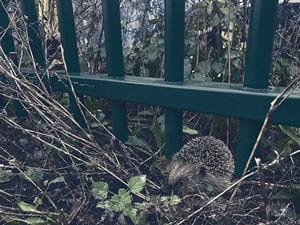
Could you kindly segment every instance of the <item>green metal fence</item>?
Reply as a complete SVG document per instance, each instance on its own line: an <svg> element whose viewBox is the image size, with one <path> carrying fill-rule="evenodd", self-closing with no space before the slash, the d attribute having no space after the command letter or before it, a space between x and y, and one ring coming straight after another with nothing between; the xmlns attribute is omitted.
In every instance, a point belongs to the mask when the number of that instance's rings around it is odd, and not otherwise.
<svg viewBox="0 0 300 225"><path fill-rule="evenodd" d="M276 20L278 0L253 0L251 8L251 17L246 54L246 66L244 84L209 83L196 81L184 81L183 75L184 61L184 36L185 0L165 0L165 79L158 79L138 77L124 76L124 68L122 48L119 0L103 0L103 8L108 74L91 74L80 71L76 42L72 4L71 0L57 0L59 20L59 28L68 72L71 77L75 91L79 96L84 95L99 97L104 97L112 101L112 120L114 133L121 141L127 141L128 133L126 113L126 102L142 103L161 106L165 108L165 142L166 157L170 158L182 146L182 110L186 110L238 118L240 119L240 134L238 148L236 156L236 174L240 176L257 137L259 130L268 110L270 103L281 90L268 88L268 82L272 56L272 50ZM44 66L41 41L38 37L37 20L34 4L34 0L22 0L23 12L28 18L28 31L35 60L40 66ZM300 126L300 119L297 109L300 105L300 95L296 93L292 95L272 114L270 119L272 123ZM51 86L54 91L70 92L70 87L63 73L59 79L56 75L51 78ZM83 125L82 115L76 105L74 97L71 97L71 110L75 118ZM2 40L2 47L9 52L11 47L11 37L8 33ZM0 25L5 29L7 25L7 15L2 8L0 14ZM2 5L7 1L2 0Z"/></svg>

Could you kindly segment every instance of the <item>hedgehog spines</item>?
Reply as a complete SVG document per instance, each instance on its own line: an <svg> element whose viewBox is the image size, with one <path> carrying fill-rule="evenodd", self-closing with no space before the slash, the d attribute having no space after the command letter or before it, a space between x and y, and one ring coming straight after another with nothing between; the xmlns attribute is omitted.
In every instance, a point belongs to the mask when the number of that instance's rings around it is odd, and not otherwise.
<svg viewBox="0 0 300 225"><path fill-rule="evenodd" d="M193 139L183 146L180 151L175 154L172 159L169 168L169 183L176 182L179 178L186 177L191 181L197 184L201 187L209 185L213 185L218 190L223 189L230 185L233 176L234 170L234 161L232 155L230 151L224 142L211 136L205 136L203 137L198 137Z"/></svg>

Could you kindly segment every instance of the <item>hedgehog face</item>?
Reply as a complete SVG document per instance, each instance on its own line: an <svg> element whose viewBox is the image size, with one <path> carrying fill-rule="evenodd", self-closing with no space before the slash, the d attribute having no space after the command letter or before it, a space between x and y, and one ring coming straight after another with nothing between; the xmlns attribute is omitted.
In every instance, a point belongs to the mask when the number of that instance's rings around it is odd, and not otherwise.
<svg viewBox="0 0 300 225"><path fill-rule="evenodd" d="M182 183L188 190L188 192L193 192L197 191L209 193L214 193L222 191L230 185L234 169L234 163L232 155L229 149L222 141L211 136L207 136L203 137L198 137L193 139L182 147L182 149L174 155L167 169L169 176L169 185L175 186L174 184Z"/></svg>
<svg viewBox="0 0 300 225"><path fill-rule="evenodd" d="M187 163L181 160L172 160L167 169L169 174L168 181L169 185L185 184L190 183L197 183L197 180L201 179L205 180L206 173L206 169L200 164L199 163L197 164Z"/></svg>
<svg viewBox="0 0 300 225"><path fill-rule="evenodd" d="M168 183L171 184L175 184L177 181L182 180L185 178L187 178L191 177L195 170L194 165L185 163L181 160L173 160L168 167L169 176Z"/></svg>
<svg viewBox="0 0 300 225"><path fill-rule="evenodd" d="M172 186L174 190L182 190L186 193L204 192L208 194L214 194L223 190L229 185L230 181L222 178L223 177L216 176L208 171L203 165L199 164L195 164L187 163L183 161L179 160L173 160L170 164L168 169L169 171L168 183Z"/></svg>

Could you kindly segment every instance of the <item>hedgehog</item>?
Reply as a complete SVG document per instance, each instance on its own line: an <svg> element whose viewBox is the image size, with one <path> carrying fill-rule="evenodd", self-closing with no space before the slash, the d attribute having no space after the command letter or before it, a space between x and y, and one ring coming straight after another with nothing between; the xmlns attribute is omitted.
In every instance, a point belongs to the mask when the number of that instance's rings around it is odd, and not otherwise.
<svg viewBox="0 0 300 225"><path fill-rule="evenodd" d="M199 193L214 194L218 193L230 186L234 171L234 162L232 154L224 142L211 136L204 136L202 137L198 137L193 139L183 146L173 157L167 167L168 177L168 183L173 187L178 187L186 193L194 193L195 191L199 191Z"/></svg>

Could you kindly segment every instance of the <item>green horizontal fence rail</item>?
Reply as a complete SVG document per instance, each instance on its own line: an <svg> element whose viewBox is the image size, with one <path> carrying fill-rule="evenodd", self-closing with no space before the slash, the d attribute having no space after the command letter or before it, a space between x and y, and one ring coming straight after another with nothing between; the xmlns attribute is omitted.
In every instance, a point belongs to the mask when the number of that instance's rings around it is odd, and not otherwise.
<svg viewBox="0 0 300 225"><path fill-rule="evenodd" d="M184 52L184 30L185 0L165 0L165 53L165 79L160 79L128 76L124 76L124 66L122 49L121 28L119 0L103 0L103 6L105 34L105 43L107 56L108 74L90 73L81 72L79 67L71 0L57 0L59 13L60 28L67 66L74 89L78 95L84 95L110 99L113 103L112 110L113 129L116 136L122 141L126 141L128 137L128 132L126 112L126 102L141 103L165 107L166 139L165 151L168 159L182 146L182 110L192 111L237 118L241 119L238 149L236 156L236 176L241 175L258 134L259 130L269 108L271 101L283 90L279 88L268 87L269 72L271 64L278 0L258 0L252 1L251 10L251 17L246 54L246 66L244 84L233 84L192 81L183 81ZM300 127L300 118L296 109L300 104L300 90L295 90L270 117L270 123L281 124ZM70 85L64 73L56 72L50 79L53 91L70 92ZM75 60L76 69L72 70L68 60ZM70 34L72 42L66 41Z"/></svg>
<svg viewBox="0 0 300 225"><path fill-rule="evenodd" d="M110 99L163 106L172 108L232 117L245 119L249 119L255 121L263 121L272 100L280 93L281 89L279 88L260 90L245 89L242 85L238 84L210 83L195 81L185 81L182 85L167 83L162 79L146 78L126 76L123 78L114 78L101 74L96 74L81 73L81 76L72 75L72 78L74 87L78 94L85 94L91 96L102 97ZM271 116L270 121L273 123L289 125L300 126L300 119L299 114L294 108L300 105L300 91L294 91L294 93L288 98L282 104ZM55 91L61 91L65 92L69 90L67 82L64 82L63 75L59 75L52 78L52 84ZM199 98L199 102L194 100Z"/></svg>

